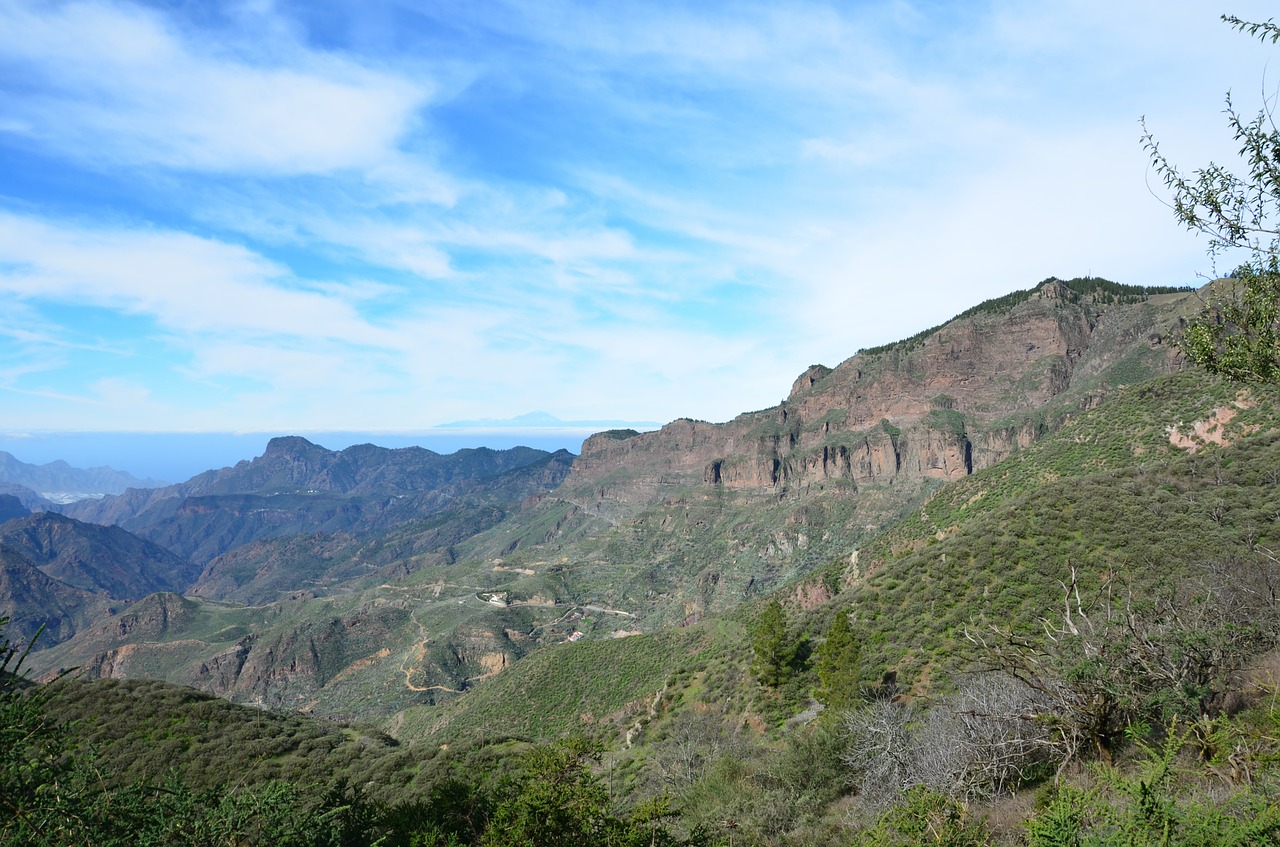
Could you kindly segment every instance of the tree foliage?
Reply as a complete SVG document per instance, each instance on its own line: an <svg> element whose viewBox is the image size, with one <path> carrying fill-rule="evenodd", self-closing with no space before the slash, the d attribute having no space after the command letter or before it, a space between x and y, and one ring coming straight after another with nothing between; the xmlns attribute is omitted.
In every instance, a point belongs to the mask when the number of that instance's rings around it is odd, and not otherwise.
<svg viewBox="0 0 1280 847"><path fill-rule="evenodd" d="M1237 381L1280 381L1280 131L1275 124L1273 103L1268 102L1251 119L1238 111L1228 93L1225 111L1244 167L1238 172L1216 162L1187 173L1168 159L1144 122L1142 142L1158 177L1172 194L1172 207L1178 221L1189 229L1208 234L1210 256L1244 250L1250 257L1236 272L1237 284L1217 299L1186 329L1181 346L1189 359L1210 371ZM1274 43L1280 40L1280 28L1271 22L1256 23L1225 15L1222 20L1246 34Z"/></svg>
<svg viewBox="0 0 1280 847"><path fill-rule="evenodd" d="M840 608L835 614L829 627L826 640L817 650L817 670L820 686L817 697L828 709L842 709L850 707L857 702L860 667L860 646L850 626L847 612Z"/></svg>
<svg viewBox="0 0 1280 847"><path fill-rule="evenodd" d="M788 640L785 615L779 602L775 599L769 602L761 614L753 633L754 673L763 684L773 687L781 685L788 678L796 653L796 645Z"/></svg>
<svg viewBox="0 0 1280 847"><path fill-rule="evenodd" d="M1280 845L1280 807L1262 791L1244 790L1209 798L1195 797L1180 780L1183 775L1178 756L1192 738L1192 731L1173 725L1160 745L1138 744L1144 756L1133 771L1125 772L1112 767L1097 768L1095 787L1061 784L1044 793L1044 803L1026 823L1027 847L1062 847L1087 844L1102 847L1199 847L1203 845Z"/></svg>
<svg viewBox="0 0 1280 847"><path fill-rule="evenodd" d="M526 754L524 771L497 790L498 800L480 843L483 847L579 847L583 845L613 845L617 847L664 847L701 842L696 833L691 841L681 841L670 833L665 822L677 814L666 795L658 795L638 804L625 813L616 810L609 789L591 769L602 758L599 746L583 739L574 738L538 747Z"/></svg>
<svg viewBox="0 0 1280 847"><path fill-rule="evenodd" d="M1280 382L1280 268L1274 255L1263 258L1265 265L1249 264L1238 269L1228 291L1210 304L1208 311L1188 325L1183 334L1182 348L1190 360L1221 376L1240 382Z"/></svg>

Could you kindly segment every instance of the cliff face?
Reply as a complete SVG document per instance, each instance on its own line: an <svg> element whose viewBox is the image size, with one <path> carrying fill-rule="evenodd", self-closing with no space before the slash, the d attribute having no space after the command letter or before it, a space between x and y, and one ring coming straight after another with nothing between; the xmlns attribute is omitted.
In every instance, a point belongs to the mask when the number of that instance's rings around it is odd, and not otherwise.
<svg viewBox="0 0 1280 847"><path fill-rule="evenodd" d="M954 320L928 335L849 359L833 369L814 365L796 380L787 399L774 408L742 415L723 425L680 419L652 433L604 432L587 440L565 486L598 513L657 504L678 487L717 487L766 496L837 482L847 485L890 484L902 479L952 480L999 461L1049 431L1060 417L1091 405L1115 387L1177 369L1180 365L1166 341L1191 293L1115 299L1080 293L1051 280L1011 309L981 312Z"/></svg>

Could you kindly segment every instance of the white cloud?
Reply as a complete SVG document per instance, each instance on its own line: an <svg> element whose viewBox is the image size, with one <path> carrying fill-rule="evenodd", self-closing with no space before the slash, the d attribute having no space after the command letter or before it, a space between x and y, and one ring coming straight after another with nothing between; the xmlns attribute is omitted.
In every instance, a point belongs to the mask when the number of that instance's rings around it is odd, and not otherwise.
<svg viewBox="0 0 1280 847"><path fill-rule="evenodd" d="M286 45L282 62L251 62L187 38L154 13L129 4L82 2L62 4L8 3L0 6L0 56L10 80L4 130L22 133L81 162L98 165L155 165L180 169L285 174L329 173L344 168L382 168L431 96L430 86L360 66L343 58Z"/></svg>
<svg viewBox="0 0 1280 847"><path fill-rule="evenodd" d="M327 338L354 344L380 345L387 342L386 333L366 321L347 303L319 292L299 288L288 270L243 247L177 232L90 227L58 223L0 212L0 290L22 299L99 306L153 318L163 329L181 333L221 332Z"/></svg>

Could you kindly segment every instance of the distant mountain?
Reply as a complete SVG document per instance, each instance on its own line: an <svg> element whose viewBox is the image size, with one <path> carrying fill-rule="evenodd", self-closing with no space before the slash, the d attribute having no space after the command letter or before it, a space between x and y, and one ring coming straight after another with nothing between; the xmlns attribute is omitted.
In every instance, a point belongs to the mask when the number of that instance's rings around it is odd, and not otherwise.
<svg viewBox="0 0 1280 847"><path fill-rule="evenodd" d="M8 635L21 642L29 641L44 627L36 648L46 648L66 640L87 624L102 617L111 604L109 598L70 586L46 574L19 551L0 545L0 616L10 617Z"/></svg>
<svg viewBox="0 0 1280 847"><path fill-rule="evenodd" d="M120 528L87 524L55 513L41 512L19 516L0 524L0 616L9 615L16 635L29 640L42 625L46 628L35 647L46 649L67 639L87 625L100 620L129 603L158 591L181 591L190 586L200 572L200 568ZM0 496L0 510L7 500Z"/></svg>
<svg viewBox="0 0 1280 847"><path fill-rule="evenodd" d="M209 561L189 595L260 605L298 591L325 591L338 584L394 570L399 577L432 565L446 564L454 557L453 546L502 522L525 503L554 489L568 473L574 456L561 450L544 460L457 489L460 495L448 503L405 496L397 502L403 506L427 505L432 508L406 519L402 511L379 513L375 510L357 513L363 501L356 501L342 516L350 525L341 530L265 537L233 547ZM220 502L229 504L231 496L224 496Z"/></svg>
<svg viewBox="0 0 1280 847"><path fill-rule="evenodd" d="M118 525L201 565L226 552L258 540L343 532L361 539L474 501L487 502L491 489L509 490L504 502L511 508L531 493L553 489L567 472L572 455L519 447L501 451L479 448L444 455L419 447L389 449L367 444L332 452L299 436L272 438L262 456L229 468L203 473L182 484L147 490L132 489L121 495L70 504L60 509L64 514L93 523ZM528 468L532 486L511 488L506 474Z"/></svg>
<svg viewBox="0 0 1280 847"><path fill-rule="evenodd" d="M46 510L56 506L54 502L41 496L30 488L13 483L0 482L0 495L13 496L27 511L38 510Z"/></svg>
<svg viewBox="0 0 1280 847"><path fill-rule="evenodd" d="M61 460L41 465L26 464L9 453L0 450L0 482L22 486L53 502L64 503L111 494L120 494L130 488L153 488L165 485L162 481L138 478L128 473L105 466L87 469L75 468Z"/></svg>

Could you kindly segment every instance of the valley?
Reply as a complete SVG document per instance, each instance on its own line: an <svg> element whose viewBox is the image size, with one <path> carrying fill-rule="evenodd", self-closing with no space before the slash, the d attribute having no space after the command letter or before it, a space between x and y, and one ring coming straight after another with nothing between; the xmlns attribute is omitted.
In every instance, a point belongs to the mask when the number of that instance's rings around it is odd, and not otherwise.
<svg viewBox="0 0 1280 847"><path fill-rule="evenodd" d="M1088 278L1044 283L974 307L937 329L800 374L780 404L717 424L681 418L649 433L610 429L587 439L579 456L520 448L439 453L366 445L333 452L299 437L273 439L262 456L176 484L31 509L15 495L0 531L0 608L12 639L42 634L25 662L33 675L77 694L54 695L58 712L93 725L108 760L138 742L97 708L130 691L165 705L171 726L188 727L186 714L218 708L225 727L163 731L187 752L252 721L319 720L290 731L332 759L359 734L363 766L384 775L368 787L382 802L404 802L456 769L506 774L522 752L557 739L588 738L607 756L609 785L638 805L666 795L680 798L685 834L730 816L749 828L752 843L805 843L842 814L855 790L847 765L854 718L839 718L818 671L833 616L844 615L858 647L842 694L875 709L932 704L936 715L982 671L1012 667L991 639L1036 639L1064 609L1090 621L1100 607L1166 628L1176 613L1229 595L1254 617L1194 693L1201 705L1257 697L1275 660L1280 499L1280 389L1231 383L1186 367L1173 340L1202 301L1188 290L1136 288ZM780 609L788 652L775 684L761 676L760 622L772 605ZM301 741L265 756L287 774L311 772ZM164 762L198 783L215 779L191 752Z"/></svg>

